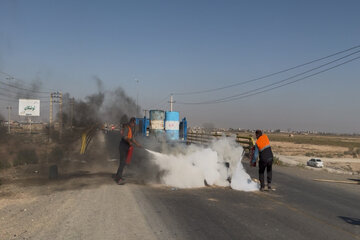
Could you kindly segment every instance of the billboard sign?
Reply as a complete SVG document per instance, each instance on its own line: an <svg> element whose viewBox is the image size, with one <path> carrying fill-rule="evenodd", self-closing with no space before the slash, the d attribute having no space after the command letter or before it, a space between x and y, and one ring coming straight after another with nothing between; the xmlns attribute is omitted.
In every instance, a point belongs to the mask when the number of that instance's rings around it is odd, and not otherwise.
<svg viewBox="0 0 360 240"><path fill-rule="evenodd" d="M19 115L22 116L40 116L40 100L32 99L19 99Z"/></svg>

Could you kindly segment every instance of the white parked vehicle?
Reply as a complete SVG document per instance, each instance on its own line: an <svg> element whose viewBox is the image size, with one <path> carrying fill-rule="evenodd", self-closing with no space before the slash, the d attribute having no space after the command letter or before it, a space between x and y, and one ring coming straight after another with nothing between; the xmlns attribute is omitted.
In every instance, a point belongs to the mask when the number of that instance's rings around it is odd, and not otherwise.
<svg viewBox="0 0 360 240"><path fill-rule="evenodd" d="M313 158L314 159L309 159L311 160L307 161L307 165L310 166L321 168L323 167L323 163L321 159L317 159Z"/></svg>

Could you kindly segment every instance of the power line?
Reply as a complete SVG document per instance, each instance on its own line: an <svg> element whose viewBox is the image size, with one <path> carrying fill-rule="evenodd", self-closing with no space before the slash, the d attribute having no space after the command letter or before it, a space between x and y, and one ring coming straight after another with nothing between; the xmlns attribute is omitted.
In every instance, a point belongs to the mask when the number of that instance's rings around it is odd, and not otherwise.
<svg viewBox="0 0 360 240"><path fill-rule="evenodd" d="M21 90L28 91L36 93L46 94L50 94L50 92L40 91L35 90L31 89L24 88L20 87L10 84L6 83L7 82L0 81L0 83L1 83L7 86Z"/></svg>
<svg viewBox="0 0 360 240"><path fill-rule="evenodd" d="M266 92L292 84L306 79L312 77L330 70L346 64L356 60L359 59L360 59L360 56L353 58L344 62L328 68L312 74L306 76L299 79L294 80L280 85L257 92L254 93L255 90L250 90L252 91L241 93L244 95L235 98L218 101L207 102L191 103L178 102L178 103L183 104L195 105L198 104L208 104L221 103L233 101L237 100L256 95ZM259 90L262 88L258 88L260 89L256 89Z"/></svg>
<svg viewBox="0 0 360 240"><path fill-rule="evenodd" d="M360 44L356 46L352 47L320 58L301 64L290 68L266 75L256 78L248 80L243 82L226 85L222 87L215 88L204 90L189 92L184 92L172 93L175 95L193 95L197 94L208 93L217 91L233 87L243 85L249 83L258 81L267 78L283 73L314 63L334 56L347 52L360 47Z"/></svg>
<svg viewBox="0 0 360 240"><path fill-rule="evenodd" d="M15 80L22 82L24 84L28 84L26 85L30 86L30 84L23 80L18 78L16 78L10 74L3 71L0 71L0 74L6 75L8 77ZM43 88L51 91L56 91L56 90L48 88Z"/></svg>
<svg viewBox="0 0 360 240"><path fill-rule="evenodd" d="M6 93L0 92L0 96L1 96L17 100L20 99L40 99L38 100L44 99L48 99L50 98L44 97L30 96L22 95L14 96Z"/></svg>
<svg viewBox="0 0 360 240"><path fill-rule="evenodd" d="M0 101L3 102L10 102L19 103L19 99L15 100L17 99L12 99L0 98ZM50 103L50 101L46 101L40 100L40 102L41 104Z"/></svg>
<svg viewBox="0 0 360 240"><path fill-rule="evenodd" d="M163 106L165 100L170 99L168 98L172 95L170 94L168 94L168 95L156 104L154 105L157 107Z"/></svg>
<svg viewBox="0 0 360 240"><path fill-rule="evenodd" d="M36 96L32 96L21 94L10 92L9 92L10 94L7 93L7 92L5 93L0 91L0 96L5 96L9 98L19 99L20 98L24 98L41 99L49 99L49 97L42 97ZM7 90L5 89L0 87L0 90ZM18 96L16 96L10 95L11 94L15 94Z"/></svg>
<svg viewBox="0 0 360 240"><path fill-rule="evenodd" d="M199 102L197 103L212 103L221 102L225 100L230 99L246 94L270 87L281 83L308 73L334 63L338 61L342 60L360 52L360 50L359 50L342 57L341 57L329 62L313 68L311 69L300 73L289 77L279 81L277 81L267 85L247 91L244 93L237 94L230 96L214 100L209 101Z"/></svg>
<svg viewBox="0 0 360 240"><path fill-rule="evenodd" d="M0 98L0 101L7 102L19 102L14 99L6 99Z"/></svg>
<svg viewBox="0 0 360 240"><path fill-rule="evenodd" d="M160 108L158 109L165 109L167 105L167 102L164 102L156 107Z"/></svg>
<svg viewBox="0 0 360 240"><path fill-rule="evenodd" d="M349 63L358 59L360 59L360 55L359 57L356 57L347 61L334 66L312 74L289 82L284 84L267 89L244 96L228 100L228 101L232 101L247 97L270 91L281 87L295 83L306 79L312 77L330 70L345 64ZM227 101L222 101L225 102Z"/></svg>
<svg viewBox="0 0 360 240"><path fill-rule="evenodd" d="M20 98L21 99L37 99L41 101L43 103L50 102L48 97L44 97L30 96L21 95L19 96L13 96L6 93L0 92L0 97L4 97L6 98L6 101L13 101L18 102ZM2 99L5 100L4 98ZM0 89L2 89L1 87Z"/></svg>
<svg viewBox="0 0 360 240"><path fill-rule="evenodd" d="M5 90L3 91L9 92L15 94L21 94L25 93L23 91L25 90L18 90L20 89L16 90L9 87L6 88L0 87L0 89ZM38 95L38 93L30 93L33 94Z"/></svg>

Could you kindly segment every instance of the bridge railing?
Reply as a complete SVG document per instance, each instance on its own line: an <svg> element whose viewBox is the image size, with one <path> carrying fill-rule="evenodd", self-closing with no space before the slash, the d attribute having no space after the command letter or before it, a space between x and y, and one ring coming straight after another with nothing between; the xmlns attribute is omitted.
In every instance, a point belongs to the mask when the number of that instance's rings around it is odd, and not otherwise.
<svg viewBox="0 0 360 240"><path fill-rule="evenodd" d="M218 139L224 136L229 137L234 136L234 134L223 132L213 132L209 133L197 132L188 132L187 137L187 144L197 144L206 145L210 144L213 140ZM255 142L252 136L245 136L238 133L236 135L235 141L241 145L247 152L254 146Z"/></svg>
<svg viewBox="0 0 360 240"><path fill-rule="evenodd" d="M238 133L236 135L236 142L237 142L241 145L242 145L245 150L247 150L247 152L249 152L251 148L255 145L255 142L252 136L251 135L249 136L245 136Z"/></svg>

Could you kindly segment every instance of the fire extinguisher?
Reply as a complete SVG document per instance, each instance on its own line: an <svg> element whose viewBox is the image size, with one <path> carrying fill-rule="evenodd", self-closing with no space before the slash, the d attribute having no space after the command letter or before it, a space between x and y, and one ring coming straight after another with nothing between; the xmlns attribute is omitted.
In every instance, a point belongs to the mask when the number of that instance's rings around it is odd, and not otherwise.
<svg viewBox="0 0 360 240"><path fill-rule="evenodd" d="M126 164L130 164L132 158L133 150L134 149L133 146L130 146L127 153L126 158Z"/></svg>

